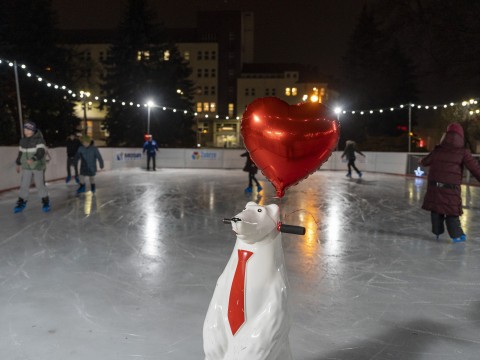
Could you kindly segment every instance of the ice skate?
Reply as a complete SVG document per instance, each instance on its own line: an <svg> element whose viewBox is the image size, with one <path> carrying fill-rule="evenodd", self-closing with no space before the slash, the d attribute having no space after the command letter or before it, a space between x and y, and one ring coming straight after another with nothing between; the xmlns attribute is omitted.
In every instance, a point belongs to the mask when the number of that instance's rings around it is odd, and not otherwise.
<svg viewBox="0 0 480 360"><path fill-rule="evenodd" d="M28 202L21 198L18 198L16 205L14 209L14 213L18 213L22 212L25 208L27 203Z"/></svg>
<svg viewBox="0 0 480 360"><path fill-rule="evenodd" d="M47 212L49 212L51 208L50 201L48 196L43 198L42 199L42 211Z"/></svg>

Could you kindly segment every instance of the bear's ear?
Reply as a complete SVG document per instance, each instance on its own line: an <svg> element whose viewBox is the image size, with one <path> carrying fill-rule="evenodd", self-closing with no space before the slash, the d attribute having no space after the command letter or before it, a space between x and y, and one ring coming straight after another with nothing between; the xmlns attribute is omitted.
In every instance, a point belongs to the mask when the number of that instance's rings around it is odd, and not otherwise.
<svg viewBox="0 0 480 360"><path fill-rule="evenodd" d="M248 206L258 206L258 204L252 201L250 201L246 204L246 208Z"/></svg>
<svg viewBox="0 0 480 360"><path fill-rule="evenodd" d="M265 207L266 208L268 213L275 221L279 221L279 209L278 205L274 204L270 204Z"/></svg>

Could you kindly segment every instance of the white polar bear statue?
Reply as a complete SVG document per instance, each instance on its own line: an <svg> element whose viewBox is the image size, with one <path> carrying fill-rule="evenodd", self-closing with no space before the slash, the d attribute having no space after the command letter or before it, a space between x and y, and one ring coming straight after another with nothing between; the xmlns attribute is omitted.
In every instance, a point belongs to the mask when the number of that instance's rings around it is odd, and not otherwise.
<svg viewBox="0 0 480 360"><path fill-rule="evenodd" d="M260 206L253 202L248 202L244 210L231 219L232 228L237 236L235 247L225 269L219 278L209 306L203 328L203 339L205 360L291 360L292 356L288 339L290 323L287 307L288 284L285 267L281 233L277 227L279 223L279 208L276 204Z"/></svg>

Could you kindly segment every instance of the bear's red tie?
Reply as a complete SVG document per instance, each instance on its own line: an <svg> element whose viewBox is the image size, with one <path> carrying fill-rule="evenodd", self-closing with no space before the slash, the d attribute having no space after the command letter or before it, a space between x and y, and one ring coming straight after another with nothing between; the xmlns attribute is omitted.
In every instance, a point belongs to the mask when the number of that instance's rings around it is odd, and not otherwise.
<svg viewBox="0 0 480 360"><path fill-rule="evenodd" d="M228 317L232 333L234 336L245 321L245 282L246 264L248 260L253 254L253 252L242 250L238 250L238 261L231 288L230 293L228 311Z"/></svg>

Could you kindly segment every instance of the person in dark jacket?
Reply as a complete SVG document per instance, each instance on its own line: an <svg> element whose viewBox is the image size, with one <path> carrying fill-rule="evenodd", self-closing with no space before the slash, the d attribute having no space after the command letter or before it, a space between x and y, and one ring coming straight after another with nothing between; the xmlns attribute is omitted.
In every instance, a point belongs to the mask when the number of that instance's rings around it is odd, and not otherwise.
<svg viewBox="0 0 480 360"><path fill-rule="evenodd" d="M153 167L153 171L156 171L156 152L158 151L158 147L157 144L154 139L153 141L152 135L148 135L148 139L144 144L143 149L143 153L147 152L147 171L150 170L150 161L152 160Z"/></svg>
<svg viewBox="0 0 480 360"><path fill-rule="evenodd" d="M92 194L96 191L95 177L97 170L97 161L98 161L100 168L103 169L104 165L103 159L99 151L93 144L92 139L88 136L82 136L82 146L78 150L75 157L75 163L78 164L78 161L81 161L80 168L80 172L79 181L80 185L77 191L78 194L86 192L86 188L85 177L89 177L91 189Z"/></svg>
<svg viewBox="0 0 480 360"><path fill-rule="evenodd" d="M26 206L29 194L29 190L33 176L34 182L42 201L42 210L46 212L50 211L50 202L45 182L44 174L46 167L46 144L42 134L33 121L27 121L23 127L24 137L20 140L19 147L19 152L16 161L17 166L16 170L18 174L22 169L19 197L14 210L15 213L22 212Z"/></svg>
<svg viewBox="0 0 480 360"><path fill-rule="evenodd" d="M66 183L69 183L71 179L71 167L75 168L74 169L75 179L76 183L79 183L78 171L78 167L75 161L75 156L79 147L81 146L81 142L76 136L75 134L71 134L67 139L66 143L67 157L67 172Z"/></svg>
<svg viewBox="0 0 480 360"><path fill-rule="evenodd" d="M257 174L258 170L257 166L255 164L252 160L250 156L248 151L241 154L242 157L246 157L246 163L243 169L243 171L248 172L249 175L248 186L244 191L249 193L252 192L253 186L253 181L255 181L257 187L257 191L259 192L263 189L258 181L255 176Z"/></svg>
<svg viewBox="0 0 480 360"><path fill-rule="evenodd" d="M466 240L466 236L462 230L459 217L463 212L462 208L461 187L463 172L463 168L466 167L476 179L480 181L480 166L477 161L473 158L469 150L465 148L464 133L462 126L457 123L452 123L447 128L447 130L439 145L436 146L433 151L419 161L420 165L430 168L428 175L428 184L422 207L424 209L431 212L432 231L437 237L444 232L444 223L446 224L447 230L453 242L461 242Z"/></svg>
<svg viewBox="0 0 480 360"><path fill-rule="evenodd" d="M356 144L355 142L351 140L347 140L346 142L346 146L343 153L341 157L343 159L345 156L348 162L348 172L346 176L351 178L352 175L351 170L352 166L357 173L359 177L362 177L362 174L355 165L356 155L355 157L355 152L365 157L365 155L356 148Z"/></svg>

